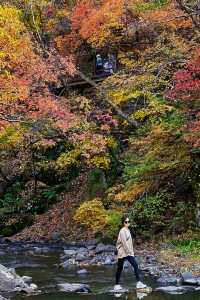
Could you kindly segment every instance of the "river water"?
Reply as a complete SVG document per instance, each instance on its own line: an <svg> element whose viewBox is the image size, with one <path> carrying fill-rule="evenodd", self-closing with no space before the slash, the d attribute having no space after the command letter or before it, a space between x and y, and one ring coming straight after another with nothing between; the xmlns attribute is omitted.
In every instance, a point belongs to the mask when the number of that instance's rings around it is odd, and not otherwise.
<svg viewBox="0 0 200 300"><path fill-rule="evenodd" d="M24 299L31 300L104 300L113 300L117 297L108 293L108 290L112 288L114 283L115 266L101 267L88 267L88 273L83 275L77 275L76 272L78 267L72 267L69 269L58 269L56 265L60 261L59 259L60 253L52 253L42 256L34 256L27 253L8 253L6 256L0 257L1 263L8 267L14 267L19 275L31 276L33 278L33 282L37 284L42 293L38 295L28 297L24 295L4 295L14 300L20 300ZM153 300L200 300L200 292L196 292L178 295L172 295L155 291L143 298L141 294L137 294L134 290L135 280L131 269L128 268L124 270L122 278L122 285L130 289L130 293L122 295L119 299L124 300L134 300L138 299ZM71 294L60 292L56 289L56 284L65 282L78 283L85 283L90 285L92 292L91 294ZM156 284L152 278L145 276L143 281L155 288Z"/></svg>

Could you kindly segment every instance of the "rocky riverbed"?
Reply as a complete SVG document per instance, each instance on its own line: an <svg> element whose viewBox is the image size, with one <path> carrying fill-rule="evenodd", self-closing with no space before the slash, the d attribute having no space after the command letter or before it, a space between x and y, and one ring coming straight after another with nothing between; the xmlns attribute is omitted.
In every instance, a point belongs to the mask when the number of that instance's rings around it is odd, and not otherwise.
<svg viewBox="0 0 200 300"><path fill-rule="evenodd" d="M63 293L75 298L81 293L92 295L103 294L109 299L109 291L113 288L116 259L114 253L115 246L111 245L106 245L94 240L86 244L82 244L78 245L74 244L46 243L8 243L3 239L1 239L0 246L0 257L1 263L6 267L0 266L0 276L1 282L6 282L4 286L0 283L0 293L2 297L9 299L22 299L28 295L30 299L47 299L47 294L54 299L62 298ZM187 300L195 299L200 299L200 278L194 276L190 273L180 273L157 260L158 253L152 249L138 249L135 254L143 274L143 280L153 287L153 292L160 297L155 299L163 300L162 294L171 294L175 295L184 294ZM129 265L125 264L124 272L121 283L134 293L134 276ZM12 283L7 284L6 274L8 274ZM150 297L145 294L144 297ZM199 298L195 298L197 294Z"/></svg>

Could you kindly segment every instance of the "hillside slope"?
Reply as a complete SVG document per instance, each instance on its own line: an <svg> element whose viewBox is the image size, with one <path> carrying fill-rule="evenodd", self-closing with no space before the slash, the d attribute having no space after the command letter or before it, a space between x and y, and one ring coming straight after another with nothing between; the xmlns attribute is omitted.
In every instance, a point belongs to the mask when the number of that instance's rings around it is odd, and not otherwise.
<svg viewBox="0 0 200 300"><path fill-rule="evenodd" d="M63 240L70 241L83 240L87 237L89 237L87 232L80 227L73 220L74 211L79 204L83 201L84 195L84 189L87 178L86 174L82 174L72 181L69 192L64 192L60 195L60 199L58 203L53 206L50 210L43 214L35 216L34 224L31 226L26 228L11 238L11 239L15 241L20 240L43 241L52 239L58 234ZM79 187L79 189L76 188Z"/></svg>

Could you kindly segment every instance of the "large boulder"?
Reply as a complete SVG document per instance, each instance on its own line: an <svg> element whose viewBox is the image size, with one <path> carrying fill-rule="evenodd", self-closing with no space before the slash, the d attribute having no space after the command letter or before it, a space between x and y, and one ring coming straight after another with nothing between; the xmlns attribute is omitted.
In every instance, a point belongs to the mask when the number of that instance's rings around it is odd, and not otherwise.
<svg viewBox="0 0 200 300"><path fill-rule="evenodd" d="M191 272L184 272L182 273L181 274L182 280L184 284L194 285L198 285L197 277L196 279Z"/></svg>
<svg viewBox="0 0 200 300"><path fill-rule="evenodd" d="M57 286L60 291L72 293L90 293L91 291L89 285L76 283L61 283L63 284L58 284Z"/></svg>
<svg viewBox="0 0 200 300"><path fill-rule="evenodd" d="M175 284L179 282L179 278L174 276L164 275L163 275L157 279L157 283L161 284L162 285L168 285Z"/></svg>
<svg viewBox="0 0 200 300"><path fill-rule="evenodd" d="M0 300L10 300L3 297L0 295Z"/></svg>
<svg viewBox="0 0 200 300"><path fill-rule="evenodd" d="M31 293L37 290L37 286L33 284L32 285L28 285L23 279L23 278L16 274L15 270L13 269L9 269L5 267L2 265L0 265L0 291L3 292L11 292L18 291L18 292L22 291L27 293Z"/></svg>
<svg viewBox="0 0 200 300"><path fill-rule="evenodd" d="M195 291L195 287L189 286L164 286L156 288L156 291L164 292L170 294L181 294L189 292Z"/></svg>

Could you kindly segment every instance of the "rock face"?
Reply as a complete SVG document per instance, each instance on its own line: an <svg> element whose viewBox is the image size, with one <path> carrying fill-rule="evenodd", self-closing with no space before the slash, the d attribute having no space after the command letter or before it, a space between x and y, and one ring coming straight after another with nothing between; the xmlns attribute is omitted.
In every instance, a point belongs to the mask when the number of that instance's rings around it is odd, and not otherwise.
<svg viewBox="0 0 200 300"><path fill-rule="evenodd" d="M0 265L0 291L3 292L11 292L16 291L20 292L21 291L28 293L33 293L37 288L37 286L35 285L30 285L30 286L24 281L22 277L21 277L16 274L14 269L9 269L5 267L2 265Z"/></svg>
<svg viewBox="0 0 200 300"><path fill-rule="evenodd" d="M89 285L76 283L61 283L63 284L58 284L57 286L60 291L67 292L72 293L70 292L79 293L91 293L91 291Z"/></svg>

